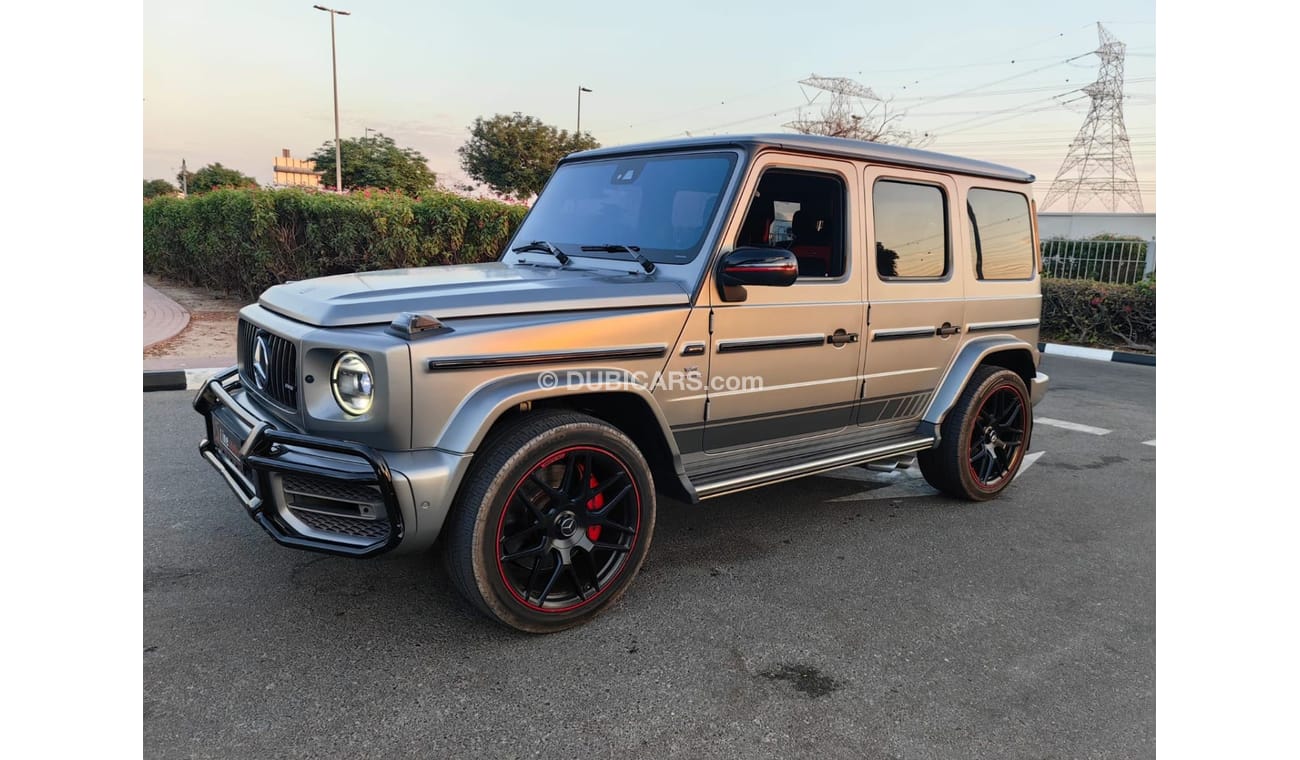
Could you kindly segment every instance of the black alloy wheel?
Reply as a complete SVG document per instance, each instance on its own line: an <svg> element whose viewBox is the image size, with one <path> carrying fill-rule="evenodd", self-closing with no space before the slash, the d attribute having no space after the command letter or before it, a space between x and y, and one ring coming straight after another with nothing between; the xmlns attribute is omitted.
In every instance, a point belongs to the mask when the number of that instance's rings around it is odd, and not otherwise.
<svg viewBox="0 0 1300 760"><path fill-rule="evenodd" d="M622 596L645 559L653 533L656 505L653 477L642 453L622 431L602 420L578 412L563 410L544 410L525 413L500 427L480 446L444 529L446 566L458 591L481 611L501 623L525 631L539 633L558 631L584 622Z"/></svg>
<svg viewBox="0 0 1300 760"><path fill-rule="evenodd" d="M594 446L575 446L557 451L536 464L516 483L502 511L497 530L497 567L505 587L521 604L540 612L567 612L595 602L626 567L639 532L640 495L627 465L610 451Z"/></svg>
<svg viewBox="0 0 1300 760"><path fill-rule="evenodd" d="M927 481L938 490L955 497L979 501L991 499L1009 486L1018 472L1029 444L1032 432L1032 410L1024 380L1015 372L1001 367L985 365L976 369L963 392L940 426L940 440L935 448L918 453L918 462Z"/></svg>

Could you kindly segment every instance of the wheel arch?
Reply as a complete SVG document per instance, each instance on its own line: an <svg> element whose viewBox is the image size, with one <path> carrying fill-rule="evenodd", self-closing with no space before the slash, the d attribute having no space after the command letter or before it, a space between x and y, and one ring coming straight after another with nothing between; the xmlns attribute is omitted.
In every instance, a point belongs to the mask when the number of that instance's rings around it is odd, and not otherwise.
<svg viewBox="0 0 1300 760"><path fill-rule="evenodd" d="M680 455L667 423L649 390L627 371L602 368L583 372L546 373L534 372L494 380L471 393L457 408L439 438L438 448L469 453L476 452L488 436L528 414L542 410L565 409L584 413L607 422L629 437L646 458L659 489L676 498L692 502L698 500L682 465ZM601 377L600 389L580 382L569 382L569 378Z"/></svg>
<svg viewBox="0 0 1300 760"><path fill-rule="evenodd" d="M1016 372L1029 388L1036 374L1036 352L1030 344L1012 336L991 336L970 341L963 346L951 365L922 418L923 424L932 427L937 437L939 428L948 412L960 397L974 372L981 366L999 366Z"/></svg>

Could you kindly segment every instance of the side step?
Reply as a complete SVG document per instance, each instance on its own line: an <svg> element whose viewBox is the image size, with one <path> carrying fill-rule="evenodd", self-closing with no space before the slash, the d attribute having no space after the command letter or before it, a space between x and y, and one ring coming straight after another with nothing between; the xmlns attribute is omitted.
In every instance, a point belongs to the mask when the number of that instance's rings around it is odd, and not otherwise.
<svg viewBox="0 0 1300 760"><path fill-rule="evenodd" d="M898 457L929 448L934 442L934 437L911 434L865 447L846 451L840 450L825 451L787 459L778 463L724 471L706 479L692 479L696 494L702 500L789 480L847 466Z"/></svg>

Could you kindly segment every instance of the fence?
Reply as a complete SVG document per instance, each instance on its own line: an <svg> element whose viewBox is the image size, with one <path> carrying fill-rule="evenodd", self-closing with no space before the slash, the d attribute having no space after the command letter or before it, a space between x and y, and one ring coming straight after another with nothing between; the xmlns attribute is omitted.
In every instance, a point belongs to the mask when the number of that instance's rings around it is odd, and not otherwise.
<svg viewBox="0 0 1300 760"><path fill-rule="evenodd" d="M1142 280L1154 270L1154 241L1128 239L1120 240L1094 238L1087 240L1050 239L1042 241L1041 246L1044 276L1065 279L1131 284Z"/></svg>

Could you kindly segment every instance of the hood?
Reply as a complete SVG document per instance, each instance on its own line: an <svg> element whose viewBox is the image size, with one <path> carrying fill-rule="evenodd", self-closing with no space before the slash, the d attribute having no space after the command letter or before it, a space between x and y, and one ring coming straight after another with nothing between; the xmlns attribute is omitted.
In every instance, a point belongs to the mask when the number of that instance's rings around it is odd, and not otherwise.
<svg viewBox="0 0 1300 760"><path fill-rule="evenodd" d="M689 295L679 282L599 270L566 269L494 263L441 266L331 276L273 286L264 292L258 302L265 308L295 320L317 326L336 327L388 323L403 312L414 312L442 319L522 313L619 308L676 306L689 304Z"/></svg>

